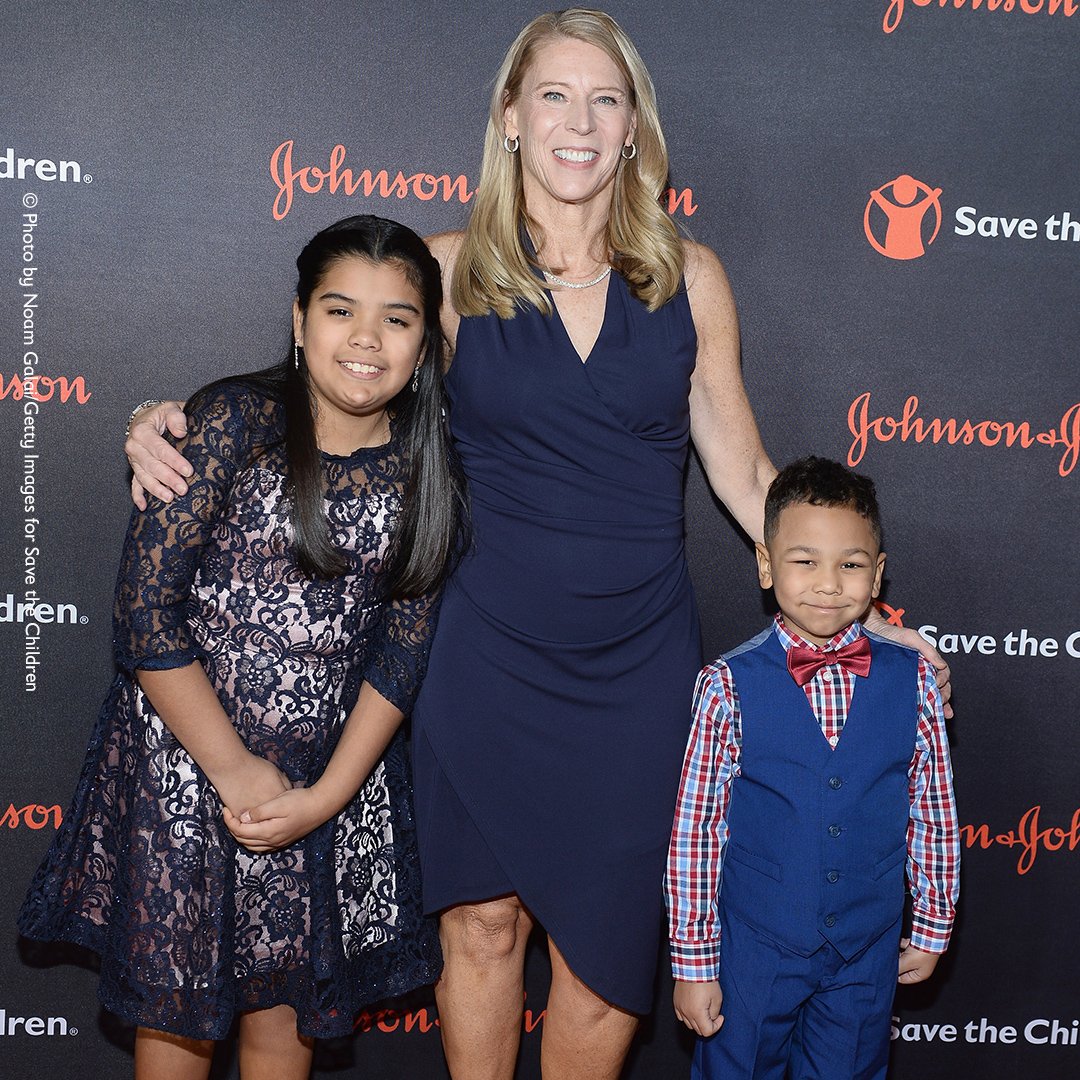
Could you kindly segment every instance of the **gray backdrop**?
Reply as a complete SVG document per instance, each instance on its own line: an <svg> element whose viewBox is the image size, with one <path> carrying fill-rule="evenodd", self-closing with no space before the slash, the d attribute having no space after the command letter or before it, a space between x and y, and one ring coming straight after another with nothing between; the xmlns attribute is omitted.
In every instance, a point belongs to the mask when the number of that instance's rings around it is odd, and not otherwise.
<svg viewBox="0 0 1080 1080"><path fill-rule="evenodd" d="M1080 940L1076 931L1080 646L1076 560L1080 382L1075 375L1080 243L1078 34L1073 0L700 3L610 6L639 46L655 78L672 155L675 220L725 261L741 311L745 376L767 446L778 463L810 451L848 459L877 479L887 520L888 606L906 626L929 627L954 665L956 718L950 723L965 844L963 895L955 944L931 984L898 995L893 1077L1075 1077L1080 1063ZM73 788L86 737L109 676L112 579L128 511L119 437L131 405L145 397L183 396L215 375L267 365L286 348L293 258L309 236L336 218L363 210L397 217L423 232L462 225L477 171L490 77L533 4L510 14L497 2L433 3L45 3L5 4L0 133L0 648L2 652L0 799L0 1071L10 1076L110 1078L130 1071L130 1033L99 1011L87 960L19 944L13 915ZM767 617L746 544L710 497L695 463L688 477L688 541L710 655L751 635ZM361 1017L356 1038L320 1048L318 1076L444 1077L430 994ZM627 1074L636 1079L687 1075L691 1039L675 1025L666 977ZM536 1077L547 962L531 952L521 1077ZM902 214L907 174L924 209Z"/></svg>

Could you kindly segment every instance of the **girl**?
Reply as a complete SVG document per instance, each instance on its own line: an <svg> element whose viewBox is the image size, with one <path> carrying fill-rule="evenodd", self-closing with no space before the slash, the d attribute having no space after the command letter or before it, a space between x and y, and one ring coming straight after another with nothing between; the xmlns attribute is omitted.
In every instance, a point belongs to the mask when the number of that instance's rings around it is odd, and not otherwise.
<svg viewBox="0 0 1080 1080"><path fill-rule="evenodd" d="M210 384L190 401L183 449L201 477L183 497L134 514L124 548L114 608L117 676L98 720L71 810L32 885L19 920L24 936L86 945L101 956L100 998L107 1008L136 1024L135 1077L198 1078L208 1074L213 1047L239 1015L239 1060L243 1080L308 1076L313 1038L347 1034L363 1004L433 981L441 965L434 928L421 916L410 788L399 726L421 681L442 582L459 535L464 488L445 430L440 268L418 236L392 221L365 216L346 219L317 234L299 256L292 354L275 368Z"/></svg>

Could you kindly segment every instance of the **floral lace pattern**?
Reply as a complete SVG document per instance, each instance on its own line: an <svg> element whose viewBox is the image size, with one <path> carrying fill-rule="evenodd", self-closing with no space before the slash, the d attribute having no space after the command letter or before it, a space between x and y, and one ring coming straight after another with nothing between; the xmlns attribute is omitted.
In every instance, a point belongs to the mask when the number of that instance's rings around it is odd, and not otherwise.
<svg viewBox="0 0 1080 1080"><path fill-rule="evenodd" d="M306 577L292 561L280 406L229 383L199 404L181 446L197 476L186 496L133 514L117 583L114 644L118 673L96 724L72 805L23 905L19 928L27 937L69 941L92 948L102 957L99 995L106 1007L134 1023L194 1038L222 1038L238 1012L286 1003L296 1008L300 1032L321 1038L346 1034L363 1005L434 980L441 964L434 924L422 916L409 774L403 734L399 733L360 792L337 817L284 851L259 856L239 847L223 825L218 794L154 711L133 677L136 668L165 669L200 661L247 747L276 764L296 784L312 784L324 769L364 679L407 714L422 678L438 603L431 597L385 604L378 593L379 570L401 497L404 471L392 443L344 457L324 456L331 535L351 559L347 574L329 581Z"/></svg>

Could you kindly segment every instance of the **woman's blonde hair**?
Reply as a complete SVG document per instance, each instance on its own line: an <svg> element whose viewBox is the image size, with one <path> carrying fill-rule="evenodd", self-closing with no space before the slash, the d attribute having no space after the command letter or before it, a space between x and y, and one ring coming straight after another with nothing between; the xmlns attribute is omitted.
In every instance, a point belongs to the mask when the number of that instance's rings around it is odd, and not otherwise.
<svg viewBox="0 0 1080 1080"><path fill-rule="evenodd" d="M523 29L510 48L497 75L488 119L481 175L470 219L455 264L451 286L452 304L461 315L483 315L493 311L503 318L512 318L519 303L531 304L550 315L551 302L534 270L537 265L524 246L522 226L526 226L538 248L544 243L539 224L527 214L519 158L503 148L504 110L519 97L523 81L539 47L558 37L575 39L598 47L615 62L628 86L631 106L637 113L636 157L620 162L615 180L605 243L614 267L626 280L632 293L653 312L668 301L680 287L684 257L676 228L658 200L668 184L668 154L660 126L654 84L638 52L621 27L605 12L587 9L570 9L538 16Z"/></svg>

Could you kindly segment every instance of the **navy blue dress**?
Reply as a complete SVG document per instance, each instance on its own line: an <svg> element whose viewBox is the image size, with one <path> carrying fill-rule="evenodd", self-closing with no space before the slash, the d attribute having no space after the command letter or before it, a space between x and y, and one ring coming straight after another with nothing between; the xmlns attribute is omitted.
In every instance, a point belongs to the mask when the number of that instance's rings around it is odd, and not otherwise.
<svg viewBox="0 0 1080 1080"><path fill-rule="evenodd" d="M300 785L316 781L329 759L363 679L407 713L423 672L437 605L432 597L386 604L379 596L379 574L407 475L394 442L345 457L323 456L332 537L349 556L349 571L334 580L312 579L298 569L292 556L282 407L241 386L225 385L193 411L182 448L198 476L185 497L133 514L117 584L115 635L117 675L95 726L73 803L31 887L20 916L20 931L30 938L75 942L101 955L99 995L106 1008L138 1025L199 1039L223 1039L237 1013L287 1004L296 1008L300 1033L320 1037L347 1035L364 1004L434 981L441 963L434 922L422 916L409 769L400 732L361 791L337 817L282 851L258 856L237 845L223 825L220 799L201 771L157 715L135 678L135 669L168 669L200 662L245 744Z"/></svg>
<svg viewBox="0 0 1080 1080"><path fill-rule="evenodd" d="M414 714L414 770L425 905L430 912L515 891L549 933L576 974L600 996L632 1012L649 1012L662 922L662 879L696 676L701 660L698 620L684 555L683 482L689 435L688 397L697 339L684 291L651 314L612 272L603 326L586 364L581 362L556 311L549 317L530 307L508 321L489 316L462 319L449 380L454 436L471 486L474 545L448 584L426 676Z"/></svg>

